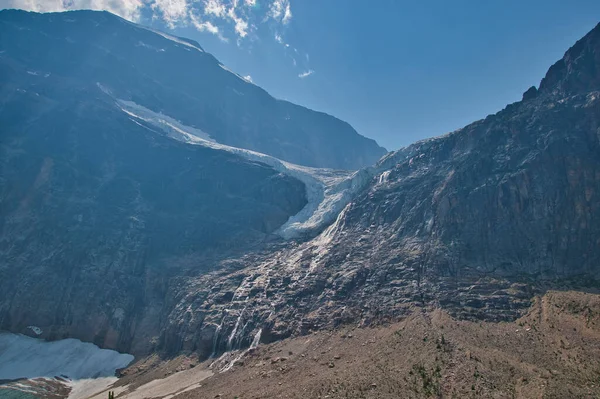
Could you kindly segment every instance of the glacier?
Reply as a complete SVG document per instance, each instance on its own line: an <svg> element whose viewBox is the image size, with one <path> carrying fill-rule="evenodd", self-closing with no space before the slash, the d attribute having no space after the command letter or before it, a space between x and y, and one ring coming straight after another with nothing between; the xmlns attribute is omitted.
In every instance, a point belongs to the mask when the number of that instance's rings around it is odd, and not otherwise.
<svg viewBox="0 0 600 399"><path fill-rule="evenodd" d="M120 109L130 117L131 121L152 131L157 128L169 137L189 144L202 146L235 154L255 162L259 162L269 165L279 172L286 174L303 182L306 188L307 203L301 211L292 217L275 232L284 239L300 238L315 234L334 221L338 215L354 197L375 175L379 170L374 167L365 168L357 171L337 170L332 169L308 167L290 163L269 155L254 151L230 146L216 142L208 133L194 127L187 126L165 114L155 112L143 106L132 101L113 98ZM98 85L103 93L112 96L111 92L99 82Z"/></svg>

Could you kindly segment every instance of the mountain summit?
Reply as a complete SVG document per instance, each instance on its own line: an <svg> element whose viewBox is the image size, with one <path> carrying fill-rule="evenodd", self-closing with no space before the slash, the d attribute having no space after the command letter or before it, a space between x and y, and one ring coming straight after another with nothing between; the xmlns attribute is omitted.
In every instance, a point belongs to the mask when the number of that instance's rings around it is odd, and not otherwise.
<svg viewBox="0 0 600 399"><path fill-rule="evenodd" d="M232 72L194 41L173 36L131 23L108 12L78 11L59 13L38 14L17 10L2 10L0 14L0 43L3 53L2 84L35 84L34 76L62 79L71 86L91 89L99 84L120 100L130 101L204 132L206 136L219 143L260 152L300 165L353 170L374 164L386 151L374 141L361 136L348 124L329 115L274 98L262 89ZM88 95L96 95L93 90Z"/></svg>

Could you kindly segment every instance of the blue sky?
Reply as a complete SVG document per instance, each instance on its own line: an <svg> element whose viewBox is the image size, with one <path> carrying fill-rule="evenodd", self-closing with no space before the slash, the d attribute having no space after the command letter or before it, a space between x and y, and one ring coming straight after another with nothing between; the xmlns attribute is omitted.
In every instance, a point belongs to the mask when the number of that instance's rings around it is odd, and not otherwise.
<svg viewBox="0 0 600 399"><path fill-rule="evenodd" d="M45 11L76 8L108 9L130 19L195 39L232 70L251 79L275 96L334 115L349 122L363 135L374 138L387 149L395 149L423 138L444 134L501 109L508 103L520 100L522 93L532 85L537 85L550 65L560 58L566 50L600 21L600 1L585 0L471 1L457 0L403 1L385 0L369 1L347 0L119 0L0 0L1 5Z"/></svg>

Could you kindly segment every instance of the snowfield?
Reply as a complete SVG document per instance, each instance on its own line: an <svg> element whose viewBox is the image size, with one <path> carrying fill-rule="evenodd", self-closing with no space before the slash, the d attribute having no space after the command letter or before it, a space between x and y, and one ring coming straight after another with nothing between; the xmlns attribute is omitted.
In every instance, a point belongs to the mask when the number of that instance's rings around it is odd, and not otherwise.
<svg viewBox="0 0 600 399"><path fill-rule="evenodd" d="M69 399L76 399L86 397L105 388L117 380L114 376L117 369L124 368L135 358L128 354L122 354L112 350L102 349L90 343L85 343L76 339L67 339L50 342L22 335L7 333L0 333L0 380L13 380L22 378L61 377L70 379L67 383L72 389ZM24 389L28 389L26 384L22 384Z"/></svg>

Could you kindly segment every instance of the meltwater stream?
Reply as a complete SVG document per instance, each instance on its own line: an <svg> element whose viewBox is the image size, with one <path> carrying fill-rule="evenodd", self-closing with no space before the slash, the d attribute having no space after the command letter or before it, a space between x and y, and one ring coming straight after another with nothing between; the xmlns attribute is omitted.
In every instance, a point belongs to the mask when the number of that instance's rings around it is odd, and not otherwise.
<svg viewBox="0 0 600 399"><path fill-rule="evenodd" d="M104 389L116 380L115 373L117 369L125 367L133 360L133 356L128 354L122 354L112 350L102 349L90 343L85 343L75 339L67 339L50 342L18 334L0 333L0 398L36 398L44 396L44 392L55 391L71 399L83 398Z"/></svg>

